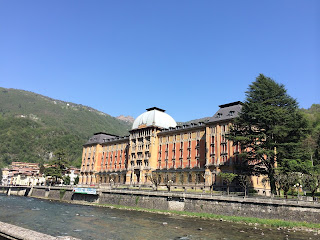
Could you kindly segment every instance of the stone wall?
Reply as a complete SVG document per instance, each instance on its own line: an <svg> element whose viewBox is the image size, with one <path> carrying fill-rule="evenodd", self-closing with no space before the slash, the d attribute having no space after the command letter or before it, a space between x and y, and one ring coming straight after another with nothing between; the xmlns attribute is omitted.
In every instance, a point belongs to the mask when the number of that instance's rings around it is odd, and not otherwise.
<svg viewBox="0 0 320 240"><path fill-rule="evenodd" d="M61 200L63 195L64 195L65 190L63 189L50 189L49 193L48 198L54 200ZM60 196L61 193L61 198Z"/></svg>
<svg viewBox="0 0 320 240"><path fill-rule="evenodd" d="M302 221L318 223L320 222L320 204L316 202L295 201L261 198L248 198L221 196L217 196L189 194L178 194L166 193L129 191L114 191L110 190L101 192L99 197L100 203L121 205L128 206L134 206L151 209L168 210L209 213L221 215L252 217L271 219L278 219L294 221Z"/></svg>
<svg viewBox="0 0 320 240"><path fill-rule="evenodd" d="M128 206L145 208L152 209L167 210L168 206L167 199L163 197L159 196L150 195L127 193L124 194L122 193L103 192L100 194L99 203L102 204L108 204L121 205Z"/></svg>
<svg viewBox="0 0 320 240"><path fill-rule="evenodd" d="M29 196L68 201L106 204L120 205L145 208L149 209L170 210L209 213L221 215L253 217L271 219L280 219L294 221L302 221L320 223L320 203L316 202L312 202L292 200L264 198L249 198L225 196L213 196L205 194L196 194L178 193L158 191L115 190L97 189L97 195L73 193L71 188L68 189L56 187L33 187L30 191ZM0 188L1 192L9 192L11 188Z"/></svg>
<svg viewBox="0 0 320 240"><path fill-rule="evenodd" d="M184 210L191 212L198 212L211 213L221 215L235 216L252 217L272 219L279 219L291 221L303 221L310 222L319 223L320 219L320 208L317 203L317 206L301 206L297 203L292 204L288 203L278 203L270 201L269 203L264 201L258 202L243 201L221 200L190 199L187 198L185 201L185 205Z"/></svg>
<svg viewBox="0 0 320 240"><path fill-rule="evenodd" d="M30 191L30 187L24 186L14 186L10 187L6 186L0 186L0 193L3 193L9 195L26 196L29 192Z"/></svg>
<svg viewBox="0 0 320 240"><path fill-rule="evenodd" d="M35 197L39 197L43 198L48 196L49 191L48 189L43 187L44 188L38 188L34 187L32 190L31 194L29 195Z"/></svg>
<svg viewBox="0 0 320 240"><path fill-rule="evenodd" d="M65 201L71 201L74 193L73 193L72 189L66 189L66 191L64 195L63 196L62 200Z"/></svg>
<svg viewBox="0 0 320 240"><path fill-rule="evenodd" d="M0 188L0 193L7 194L7 192L9 188L10 187L2 186Z"/></svg>

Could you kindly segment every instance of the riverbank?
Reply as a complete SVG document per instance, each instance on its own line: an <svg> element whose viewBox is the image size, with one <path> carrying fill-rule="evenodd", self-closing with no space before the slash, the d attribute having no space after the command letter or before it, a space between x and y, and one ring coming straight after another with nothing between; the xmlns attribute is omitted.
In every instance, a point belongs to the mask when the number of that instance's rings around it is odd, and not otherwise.
<svg viewBox="0 0 320 240"><path fill-rule="evenodd" d="M96 194L84 194L74 193L72 188L54 187L34 187L29 189L25 187L2 188L3 193L9 192L14 195L26 195L33 197L49 200L54 200L72 203L129 210L151 212L177 215L243 223L248 224L257 224L279 228L293 228L320 229L320 204L317 202L297 201L281 199L261 198L248 198L224 196L217 196L205 194L192 194L168 192L103 189L95 188Z"/></svg>
<svg viewBox="0 0 320 240"><path fill-rule="evenodd" d="M167 215L178 216L193 218L207 219L217 221L224 221L226 222L243 224L258 227L256 226L271 227L280 230L286 229L290 231L301 231L312 232L320 236L320 223L314 223L291 221L287 221L279 219L264 219L252 217L244 217L234 216L220 215L209 213L201 213L182 211L166 210L152 209L137 207L133 207L121 205L111 204L104 204L94 203L79 201L75 201L59 200L49 199L41 197L33 197L35 198L50 201L55 201L67 203L71 204L75 204L89 206L102 207L106 208L123 210L130 211L136 211Z"/></svg>
<svg viewBox="0 0 320 240"><path fill-rule="evenodd" d="M183 211L163 210L151 209L136 207L131 207L119 205L103 204L89 204L92 206L112 208L133 211L139 211L160 214L172 215L179 216L196 218L209 219L214 220L231 222L252 225L256 226L261 225L265 227L272 227L281 229L285 228L293 230L301 230L311 232L315 232L320 235L320 224L303 222L288 221L277 219L265 219L250 217L242 217L234 216L220 215L208 213L199 213ZM87 204L78 202L79 204L89 205Z"/></svg>
<svg viewBox="0 0 320 240"><path fill-rule="evenodd" d="M70 204L65 202L23 197L21 196L7 196L0 194L0 221L26 228L35 231L39 231L52 236L72 236L77 238L89 240L108 239L120 239L124 240L141 239L177 239L202 239L206 240L213 239L231 239L235 240L252 239L259 239L270 240L279 239L302 240L312 240L319 239L319 235L315 232L298 231L285 228L281 228L267 227L262 225L235 223L223 220L216 220L197 217L187 217L170 213L157 214L159 212L136 211L136 209L129 210L125 209L121 210L114 207L108 207L89 205Z"/></svg>

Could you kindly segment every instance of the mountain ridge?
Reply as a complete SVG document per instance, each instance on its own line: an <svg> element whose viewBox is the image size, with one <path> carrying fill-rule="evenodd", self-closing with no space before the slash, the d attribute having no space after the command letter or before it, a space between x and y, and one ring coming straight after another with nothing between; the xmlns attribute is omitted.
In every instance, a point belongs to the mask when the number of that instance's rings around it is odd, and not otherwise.
<svg viewBox="0 0 320 240"><path fill-rule="evenodd" d="M0 87L0 143L0 167L7 165L14 161L39 162L48 161L54 152L63 149L66 153L66 157L72 165L80 166L81 162L82 145L96 132L106 132L112 134L121 136L128 135L128 132L131 128L131 123L123 121L90 107L82 105L55 99L39 94L28 91L17 89Z"/></svg>

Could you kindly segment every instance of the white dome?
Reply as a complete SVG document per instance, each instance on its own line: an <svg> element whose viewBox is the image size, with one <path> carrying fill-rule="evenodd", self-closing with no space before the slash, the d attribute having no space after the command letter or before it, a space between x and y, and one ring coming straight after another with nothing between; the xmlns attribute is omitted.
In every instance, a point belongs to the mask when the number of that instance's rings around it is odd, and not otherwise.
<svg viewBox="0 0 320 240"><path fill-rule="evenodd" d="M171 116L164 112L164 110L154 107L152 108L146 109L147 111L136 118L133 124L132 129L136 129L140 127L155 126L162 128L176 127L176 122Z"/></svg>

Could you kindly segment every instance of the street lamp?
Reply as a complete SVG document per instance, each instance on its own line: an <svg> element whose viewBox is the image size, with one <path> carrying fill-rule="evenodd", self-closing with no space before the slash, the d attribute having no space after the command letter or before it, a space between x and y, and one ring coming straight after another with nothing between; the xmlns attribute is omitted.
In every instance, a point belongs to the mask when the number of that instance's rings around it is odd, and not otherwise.
<svg viewBox="0 0 320 240"><path fill-rule="evenodd" d="M112 187L113 183L113 179L110 179L110 187Z"/></svg>
<svg viewBox="0 0 320 240"><path fill-rule="evenodd" d="M299 191L300 187L301 187L303 186L299 184L299 183L295 184L294 186L297 190L297 196L299 200Z"/></svg>

